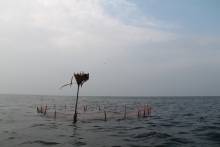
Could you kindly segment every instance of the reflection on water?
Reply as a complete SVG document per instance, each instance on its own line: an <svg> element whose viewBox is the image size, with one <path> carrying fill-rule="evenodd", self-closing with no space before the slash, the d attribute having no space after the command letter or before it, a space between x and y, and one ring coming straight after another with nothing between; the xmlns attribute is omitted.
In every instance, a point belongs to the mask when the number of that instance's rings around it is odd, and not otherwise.
<svg viewBox="0 0 220 147"><path fill-rule="evenodd" d="M109 117L106 122L101 118L90 117L90 119L81 119L74 125L70 119L57 118L56 120L48 115L42 115L37 113L37 107L47 105L74 106L75 102L75 97L59 96L51 96L7 95L0 95L0 146L71 146L216 146L220 146L220 97L79 97L79 106L83 106L87 105L89 109L93 108L95 112L97 109L97 105L115 108L113 107L117 105L118 107L147 105L153 108L150 115L138 117L129 117L125 118L121 117ZM59 111L58 106L55 110Z"/></svg>

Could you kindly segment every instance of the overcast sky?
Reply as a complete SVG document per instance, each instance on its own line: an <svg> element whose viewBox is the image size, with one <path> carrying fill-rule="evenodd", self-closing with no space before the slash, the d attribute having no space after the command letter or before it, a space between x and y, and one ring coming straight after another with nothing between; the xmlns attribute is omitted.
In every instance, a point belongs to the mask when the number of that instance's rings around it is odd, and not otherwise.
<svg viewBox="0 0 220 147"><path fill-rule="evenodd" d="M61 95L76 95L77 89L76 85L58 90L63 85L69 83L74 72L78 72L83 71L90 74L90 79L83 86L80 90L80 95L89 96L220 96L220 0L165 0L61 0L0 0L0 93L13 94Z"/></svg>

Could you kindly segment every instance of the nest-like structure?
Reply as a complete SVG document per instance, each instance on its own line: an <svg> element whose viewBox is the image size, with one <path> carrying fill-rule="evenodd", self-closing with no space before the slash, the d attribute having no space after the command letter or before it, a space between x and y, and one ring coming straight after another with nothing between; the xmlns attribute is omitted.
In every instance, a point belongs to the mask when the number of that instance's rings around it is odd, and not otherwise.
<svg viewBox="0 0 220 147"><path fill-rule="evenodd" d="M81 85L82 88L83 83L84 83L89 80L89 73L85 74L84 72L82 72L75 74L74 72L74 76L76 80L78 85Z"/></svg>

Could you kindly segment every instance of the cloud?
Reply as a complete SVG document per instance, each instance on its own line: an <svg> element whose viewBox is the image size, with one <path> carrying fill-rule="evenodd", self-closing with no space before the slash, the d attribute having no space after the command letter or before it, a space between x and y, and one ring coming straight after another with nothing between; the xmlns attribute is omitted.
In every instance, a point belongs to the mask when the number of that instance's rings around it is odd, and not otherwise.
<svg viewBox="0 0 220 147"><path fill-rule="evenodd" d="M197 36L188 38L174 33L168 29L178 27L174 24L153 19L143 16L136 6L126 1L105 1L87 0L83 1L57 0L50 0L17 1L9 0L0 5L0 22L1 26L0 31L0 68L4 69L1 74L0 83L4 83L1 87L2 92L26 93L39 94L73 94L67 90L57 91L61 86L70 80L73 72L83 71L91 73L91 79L87 84L89 88L84 87L85 95L144 95L150 91L152 96L156 90L151 88L150 84L157 78L163 76L163 74L178 70L188 69L193 62L193 67L213 61L218 67L219 61L218 57L219 37L205 37ZM146 91L145 87L152 90ZM168 28L166 32L163 28ZM104 61L108 64L103 65ZM210 48L211 52L206 49ZM114 93L111 91L118 91ZM96 91L100 88L99 92ZM147 78L152 77L152 79Z"/></svg>
<svg viewBox="0 0 220 147"><path fill-rule="evenodd" d="M99 62L114 61L121 62L122 58L126 55L130 48L134 47L140 44L162 42L175 39L179 36L171 32L166 32L159 29L146 28L141 28L137 26L129 25L107 13L103 7L103 3L108 4L108 1L94 1L90 0L84 1L70 1L66 0L62 1L51 1L47 0L39 1L14 1L7 1L1 6L1 17L0 22L2 27L0 28L1 34L0 44L1 52L0 59L2 64L0 66L6 68L5 74L14 73L24 81L26 77L32 78L25 71L31 71L32 75L43 77L43 72L39 73L41 71L47 71L49 66L53 71L61 69L67 72L74 72L68 67L74 67L74 71L88 70L92 70L88 65L94 65ZM124 1L111 1L116 5L124 5L125 12L120 10L120 7L112 7L112 10L119 15L125 16L127 12L131 16L130 9L136 10L135 6ZM36 71L39 75L34 75ZM16 79L15 75L13 74L14 80ZM76 64L80 61L80 65ZM135 19L135 15L132 19Z"/></svg>
<svg viewBox="0 0 220 147"><path fill-rule="evenodd" d="M165 41L176 38L178 36L169 32L165 32L158 29L146 28L142 28L126 24L115 18L105 13L104 9L100 5L99 1L69 1L35 1L34 2L24 1L17 3L17 7L13 6L9 3L6 7L9 7L7 11L3 11L1 18L1 23L3 24L2 31L8 34L8 38L15 40L20 39L30 41L36 44L44 43L54 48L59 49L64 48L68 53L72 51L77 52L88 50L97 50L102 51L104 46L110 49L107 50L116 50L120 51L125 45L132 44L137 44L145 42L158 42ZM129 4L125 1L111 1L116 5L124 5L125 9L131 10L134 5ZM117 7L113 10L119 15L125 16L126 11L121 14L120 8ZM131 7L127 6L131 5Z"/></svg>
<svg viewBox="0 0 220 147"><path fill-rule="evenodd" d="M143 15L143 14L135 4L127 1L126 0L122 0L118 1L119 0L115 0L106 2L101 1L101 6L105 7L104 8L103 11L107 14L111 16L115 19L124 23L128 25L144 28L166 29L178 29L184 27L179 24L167 22L160 20L158 20L153 17L149 15Z"/></svg>

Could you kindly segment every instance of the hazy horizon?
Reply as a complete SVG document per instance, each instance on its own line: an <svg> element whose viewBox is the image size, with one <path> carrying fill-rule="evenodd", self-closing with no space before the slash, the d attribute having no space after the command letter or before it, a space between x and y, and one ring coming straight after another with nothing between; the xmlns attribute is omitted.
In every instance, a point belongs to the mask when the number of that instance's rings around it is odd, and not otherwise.
<svg viewBox="0 0 220 147"><path fill-rule="evenodd" d="M187 95L183 96L177 96L179 95L173 96L137 96L139 95L133 96L125 96L127 95L123 96L119 96L115 95L110 96L106 95L95 95L91 96L87 95L79 95L79 97L97 97L95 96L100 97L104 97L108 98L115 97L170 97L168 98L172 97L179 98L177 97L220 97L219 95L214 96L216 95L214 95L210 96L212 95L207 96L209 95L205 96L201 96L197 95L197 96L196 95L192 96ZM0 93L0 95L25 95L40 96L51 96L62 97L60 96L69 97L77 97L77 95L51 95L47 94L49 95L45 94L42 95L38 94L27 94L11 93Z"/></svg>

